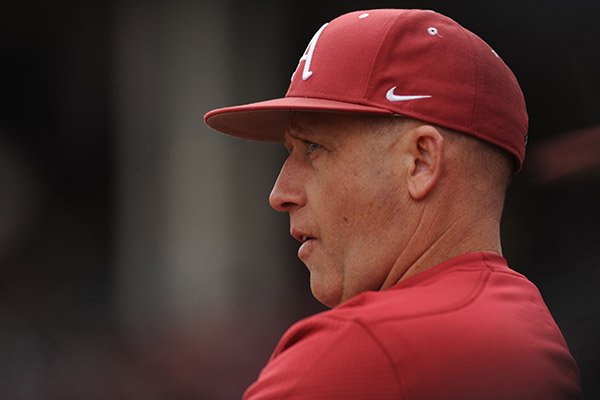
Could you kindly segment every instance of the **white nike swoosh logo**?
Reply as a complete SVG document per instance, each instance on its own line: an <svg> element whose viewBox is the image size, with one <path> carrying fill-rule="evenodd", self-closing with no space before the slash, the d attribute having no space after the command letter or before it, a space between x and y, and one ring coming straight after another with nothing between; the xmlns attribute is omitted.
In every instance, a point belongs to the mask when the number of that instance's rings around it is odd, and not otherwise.
<svg viewBox="0 0 600 400"><path fill-rule="evenodd" d="M386 99L393 102L413 100L427 98L433 97L429 95L398 95L394 94L394 92L396 88L396 86L394 86L387 91L386 95Z"/></svg>

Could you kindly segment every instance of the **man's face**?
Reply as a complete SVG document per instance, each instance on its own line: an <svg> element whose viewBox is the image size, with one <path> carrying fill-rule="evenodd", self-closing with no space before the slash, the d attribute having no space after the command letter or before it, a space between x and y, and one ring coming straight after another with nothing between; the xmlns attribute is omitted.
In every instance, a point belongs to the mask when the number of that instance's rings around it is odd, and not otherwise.
<svg viewBox="0 0 600 400"><path fill-rule="evenodd" d="M325 305L332 307L365 290L379 290L396 259L407 242L411 226L406 226L411 209L404 177L406 173L402 151L402 135L399 123L374 124L358 116L329 113L295 113L286 133L286 146L290 153L284 164L270 197L270 203L275 210L289 212L291 234L302 243L297 254L310 270L311 290L316 298Z"/></svg>

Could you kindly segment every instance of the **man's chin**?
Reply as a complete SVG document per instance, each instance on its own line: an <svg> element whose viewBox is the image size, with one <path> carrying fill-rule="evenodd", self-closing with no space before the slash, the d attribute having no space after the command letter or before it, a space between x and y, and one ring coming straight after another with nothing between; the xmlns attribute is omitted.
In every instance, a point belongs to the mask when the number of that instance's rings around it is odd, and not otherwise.
<svg viewBox="0 0 600 400"><path fill-rule="evenodd" d="M315 299L324 305L330 308L337 306L340 302L342 295L341 290L333 285L329 285L325 284L321 281L315 277L315 274L311 272L311 276L310 281L311 291Z"/></svg>

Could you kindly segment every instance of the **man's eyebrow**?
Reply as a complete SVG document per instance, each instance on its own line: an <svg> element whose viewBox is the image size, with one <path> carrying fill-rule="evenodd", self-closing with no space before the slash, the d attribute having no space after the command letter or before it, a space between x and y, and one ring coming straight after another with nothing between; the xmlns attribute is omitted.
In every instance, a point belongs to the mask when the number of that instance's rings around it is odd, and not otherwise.
<svg viewBox="0 0 600 400"><path fill-rule="evenodd" d="M289 153L291 153L292 147L292 139L303 140L304 133L304 129L296 123L290 122L286 127L284 136L283 145Z"/></svg>
<svg viewBox="0 0 600 400"><path fill-rule="evenodd" d="M315 134L313 130L308 127L307 127L292 120L288 125L286 129L286 133L287 133L292 137L302 136L307 135L313 136Z"/></svg>
<svg viewBox="0 0 600 400"><path fill-rule="evenodd" d="M283 140L282 144L289 154L291 151L292 147L290 138L293 137L291 131L290 127L291 123L285 127L284 132Z"/></svg>
<svg viewBox="0 0 600 400"><path fill-rule="evenodd" d="M294 138L298 136L297 135L302 133L302 129L297 125L293 124L295 125L290 124L286 129L286 137L290 137Z"/></svg>

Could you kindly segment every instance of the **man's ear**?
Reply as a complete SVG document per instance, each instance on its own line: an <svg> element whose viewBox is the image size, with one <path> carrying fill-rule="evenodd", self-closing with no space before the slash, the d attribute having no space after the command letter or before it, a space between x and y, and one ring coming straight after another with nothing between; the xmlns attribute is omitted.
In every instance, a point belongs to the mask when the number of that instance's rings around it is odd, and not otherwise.
<svg viewBox="0 0 600 400"><path fill-rule="evenodd" d="M431 192L439 180L441 175L445 142L445 138L437 128L429 125L421 125L411 130L408 143L411 163L408 173L408 189L411 197L415 200L422 200Z"/></svg>

